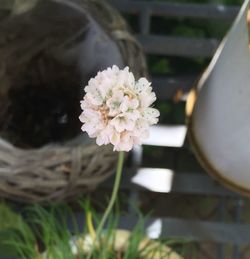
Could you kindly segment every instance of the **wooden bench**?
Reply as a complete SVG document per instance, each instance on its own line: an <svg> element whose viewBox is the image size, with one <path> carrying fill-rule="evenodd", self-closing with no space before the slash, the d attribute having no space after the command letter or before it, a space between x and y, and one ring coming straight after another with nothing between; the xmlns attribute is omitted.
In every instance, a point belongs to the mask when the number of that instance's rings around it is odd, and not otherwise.
<svg viewBox="0 0 250 259"><path fill-rule="evenodd" d="M250 237L248 234L250 230L250 225L240 223L241 215L241 209L243 202L243 198L237 194L225 188L215 181L202 170L198 172L186 172L178 170L179 158L179 152L190 152L190 147L186 139L186 128L184 124L182 125L159 125L152 128L151 136L149 140L145 141L144 146L134 150L134 157L137 168L135 171L124 172L122 182L122 189L130 190L132 201L138 201L140 191L146 189L153 192L170 193L176 193L186 195L206 195L218 197L220 200L220 206L218 209L218 221L200 220L194 220L178 218L149 218L147 225L149 228L145 230L150 234L150 226L158 228L159 236L164 237L175 237L196 241L213 241L218 243L217 252L217 258L225 258L224 244L233 243L232 258L239 258L241 245L250 243ZM109 0L110 4L126 15L129 14L137 18L139 30L135 33L138 39L144 48L147 55L155 55L164 57L185 58L211 58L222 38L189 38L181 36L177 36L161 34L153 34L151 29L152 21L155 17L162 17L174 19L185 19L183 18L204 20L230 24L234 19L239 9L239 6L229 6L206 4L183 4L153 1ZM185 95L199 78L202 72L202 68L198 73L181 73L173 75L169 75L155 76L150 73L152 77L152 84L159 100L168 100L173 98L177 92L181 90L182 94L181 101L185 102ZM171 168L155 168L155 165L146 168L142 168L143 158L143 149L148 145L152 146L156 150L161 147L167 147L172 151L175 161L175 165ZM227 199L231 199L235 202L234 222L224 222L225 202ZM120 225L126 228L132 228L137 220L135 214L129 214L121 218ZM104 185L111 187L113 179L109 179Z"/></svg>

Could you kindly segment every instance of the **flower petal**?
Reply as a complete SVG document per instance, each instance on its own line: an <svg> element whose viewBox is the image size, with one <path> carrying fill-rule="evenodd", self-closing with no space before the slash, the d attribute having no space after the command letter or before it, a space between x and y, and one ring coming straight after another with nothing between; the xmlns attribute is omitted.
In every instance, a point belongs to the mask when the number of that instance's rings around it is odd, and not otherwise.
<svg viewBox="0 0 250 259"><path fill-rule="evenodd" d="M158 118L160 115L159 111L157 109L151 108L146 108L143 114L143 117L146 121L147 120L150 125L156 124L158 122Z"/></svg>
<svg viewBox="0 0 250 259"><path fill-rule="evenodd" d="M137 93L142 93L140 92L144 91L150 87L151 83L145 78L140 78L136 83L135 85L135 89Z"/></svg>

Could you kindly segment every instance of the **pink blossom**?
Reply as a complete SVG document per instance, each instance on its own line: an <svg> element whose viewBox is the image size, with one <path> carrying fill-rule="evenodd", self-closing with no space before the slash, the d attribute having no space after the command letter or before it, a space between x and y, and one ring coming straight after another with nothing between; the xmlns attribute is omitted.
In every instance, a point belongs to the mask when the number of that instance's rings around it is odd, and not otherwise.
<svg viewBox="0 0 250 259"><path fill-rule="evenodd" d="M152 90L151 83L145 78L141 78L137 81L135 81L134 75L130 72L128 66L121 71L115 64L112 68L110 67L103 71L98 73L95 77L90 79L85 89L86 94L81 102L82 113L79 118L82 123L82 130L88 133L89 137L96 138L97 145L103 145L112 144L115 151L128 151L132 149L134 145L141 144L142 140L149 136L149 126L158 123L159 112L157 109L150 107L156 99L156 95Z"/></svg>

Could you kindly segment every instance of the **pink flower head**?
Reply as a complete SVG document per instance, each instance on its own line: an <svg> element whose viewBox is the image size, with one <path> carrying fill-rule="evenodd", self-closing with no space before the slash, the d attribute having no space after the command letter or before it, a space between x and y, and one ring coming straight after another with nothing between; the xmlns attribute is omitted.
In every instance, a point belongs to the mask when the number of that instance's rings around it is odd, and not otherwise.
<svg viewBox="0 0 250 259"><path fill-rule="evenodd" d="M137 82L127 66L121 71L115 64L112 68L110 67L103 71L98 73L95 78L90 79L85 89L86 94L81 102L81 107L83 111L78 119L83 123L82 130L87 132L90 137L95 138L98 145L105 145L111 143L116 151L129 151L137 144L141 144L141 141L149 136L149 126L157 123L160 114L157 109L150 107L156 99L156 95L152 90L151 83L145 78L140 78Z"/></svg>

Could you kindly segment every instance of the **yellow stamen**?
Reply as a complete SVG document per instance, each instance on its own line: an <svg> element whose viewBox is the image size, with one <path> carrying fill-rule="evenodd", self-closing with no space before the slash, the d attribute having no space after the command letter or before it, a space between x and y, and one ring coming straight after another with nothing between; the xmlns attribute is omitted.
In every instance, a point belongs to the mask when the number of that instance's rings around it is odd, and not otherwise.
<svg viewBox="0 0 250 259"><path fill-rule="evenodd" d="M109 116L108 117L109 108L107 106L103 106L99 108L99 110L101 114L103 120L105 124L107 124Z"/></svg>

